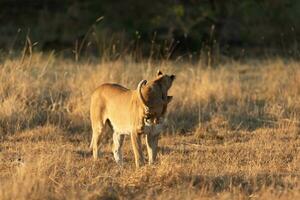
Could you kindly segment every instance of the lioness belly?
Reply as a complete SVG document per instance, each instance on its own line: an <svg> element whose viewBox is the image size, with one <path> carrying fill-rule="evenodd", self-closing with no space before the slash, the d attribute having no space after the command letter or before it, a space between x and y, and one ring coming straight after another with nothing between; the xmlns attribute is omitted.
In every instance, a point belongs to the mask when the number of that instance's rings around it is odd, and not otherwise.
<svg viewBox="0 0 300 200"><path fill-rule="evenodd" d="M113 128L114 132L121 132L124 134L130 134L134 129L133 123L132 122L132 118L131 120L129 113L125 111L119 110L119 112L117 112L115 111L107 114L107 118L108 118Z"/></svg>
<svg viewBox="0 0 300 200"><path fill-rule="evenodd" d="M134 131L135 131L133 127L131 126L122 125L111 122L114 132L119 135L129 135ZM161 132L163 128L163 124L145 124L142 129L144 134L148 134L157 135Z"/></svg>
<svg viewBox="0 0 300 200"><path fill-rule="evenodd" d="M123 125L124 126L111 122L114 132L121 135L130 135L133 130L133 128L129 126Z"/></svg>

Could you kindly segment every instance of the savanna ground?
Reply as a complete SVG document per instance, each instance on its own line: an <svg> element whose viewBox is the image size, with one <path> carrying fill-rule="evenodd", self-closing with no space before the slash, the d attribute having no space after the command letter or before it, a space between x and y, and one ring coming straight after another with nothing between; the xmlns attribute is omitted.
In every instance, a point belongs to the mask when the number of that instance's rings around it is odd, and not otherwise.
<svg viewBox="0 0 300 200"><path fill-rule="evenodd" d="M300 62L275 58L262 60L234 61L227 61L216 68L208 68L199 63L177 62L142 62L136 63L128 59L114 61L84 62L75 62L52 55L45 55L36 53L30 58L3 59L0 65L0 199L210 199L300 199ZM89 147L91 132L89 117L89 98L92 91L100 84L106 82L116 82L134 89L141 79L151 79L159 67L163 72L174 73L177 77L169 94L175 97L168 109L168 123L159 143L160 149L157 163L152 166L146 166L136 170L129 138L127 137L123 148L125 163L123 167L116 166L111 151L111 137L107 137L102 148L102 157L94 163Z"/></svg>

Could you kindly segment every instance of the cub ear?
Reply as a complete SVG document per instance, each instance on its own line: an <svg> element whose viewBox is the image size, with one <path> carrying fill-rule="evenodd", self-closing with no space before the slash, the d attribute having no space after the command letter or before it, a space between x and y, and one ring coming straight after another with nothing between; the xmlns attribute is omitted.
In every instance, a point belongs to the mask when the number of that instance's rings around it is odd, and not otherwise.
<svg viewBox="0 0 300 200"><path fill-rule="evenodd" d="M167 96L167 103L170 103L173 98L173 96Z"/></svg>
<svg viewBox="0 0 300 200"><path fill-rule="evenodd" d="M177 77L175 75L171 75L170 77L172 81Z"/></svg>
<svg viewBox="0 0 300 200"><path fill-rule="evenodd" d="M163 75L163 74L159 69L157 72L157 76L159 76Z"/></svg>

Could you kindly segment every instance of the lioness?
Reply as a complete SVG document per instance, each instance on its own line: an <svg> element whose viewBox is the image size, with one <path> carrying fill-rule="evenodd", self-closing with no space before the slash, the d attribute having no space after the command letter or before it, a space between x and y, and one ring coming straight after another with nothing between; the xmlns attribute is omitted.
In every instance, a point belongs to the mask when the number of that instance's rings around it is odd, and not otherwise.
<svg viewBox="0 0 300 200"><path fill-rule="evenodd" d="M159 122L160 117L162 117L166 111L168 103L172 100L172 96L167 96L167 93L173 82L175 75L168 75L164 74L160 71L158 71L157 76L153 81L147 82L146 80L142 80L138 85L137 90L131 90L117 84L111 84L107 83L100 86L92 93L91 100L90 114L93 133L90 146L93 150L93 156L96 161L98 157L99 140L103 132L105 124L109 124L113 131L113 152L115 160L118 164L122 164L122 158L121 149L125 135L130 135L137 168L144 164L144 160L142 152L141 141L141 136L144 132L146 135L146 142L149 160L149 164L153 163L156 159L158 134L161 130L162 125Z"/></svg>

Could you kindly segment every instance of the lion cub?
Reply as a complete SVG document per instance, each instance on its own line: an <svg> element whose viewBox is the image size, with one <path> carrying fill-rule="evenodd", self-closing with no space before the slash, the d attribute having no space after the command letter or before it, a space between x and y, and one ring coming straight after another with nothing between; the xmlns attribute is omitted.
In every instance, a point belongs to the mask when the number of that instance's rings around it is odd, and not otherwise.
<svg viewBox="0 0 300 200"><path fill-rule="evenodd" d="M138 85L137 90L131 90L117 84L111 84L107 83L100 86L94 91L91 97L90 115L93 133L90 147L93 149L93 155L94 159L98 159L98 154L99 142L103 134L105 125L109 125L113 130L113 149L114 157L117 163L122 164L122 158L121 149L125 135L130 135L137 168L144 164L144 160L142 152L141 139L142 134L146 134L146 142L149 160L150 164L154 162L156 158L157 150L158 135L161 130L162 126L159 120L166 113L167 105L171 100L173 98L166 94L171 87L176 75L168 75L164 74L159 70L155 79L151 81L142 80Z"/></svg>

